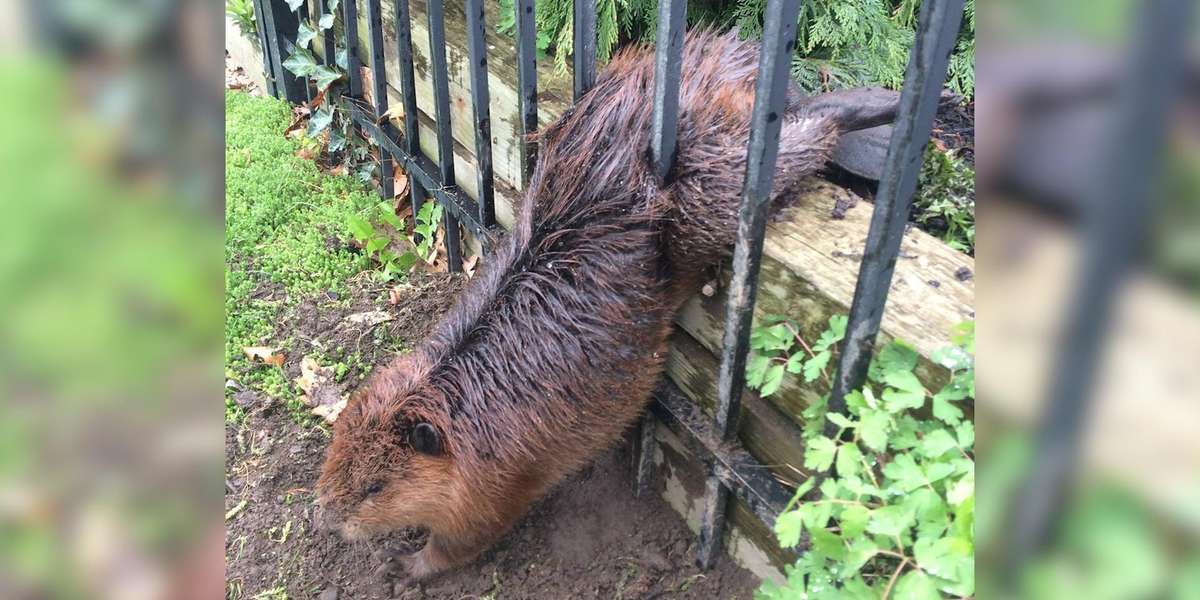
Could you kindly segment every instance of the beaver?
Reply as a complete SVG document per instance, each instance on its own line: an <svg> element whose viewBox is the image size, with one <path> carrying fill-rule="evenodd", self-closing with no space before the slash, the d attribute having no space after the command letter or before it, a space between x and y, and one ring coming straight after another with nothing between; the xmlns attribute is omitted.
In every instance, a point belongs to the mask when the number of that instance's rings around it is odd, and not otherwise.
<svg viewBox="0 0 1200 600"><path fill-rule="evenodd" d="M422 344L377 370L352 395L336 424L317 487L320 521L353 541L399 529L420 528L429 532L424 548L399 560L403 578L418 579L468 562L507 532L538 497L612 445L639 418L663 372L671 323L682 302L699 288L706 270L727 256L735 240L759 53L759 44L704 30L687 34L682 54L677 163L664 183L654 175L649 157L654 70L652 49L640 45L617 52L590 91L536 137L540 154L513 227ZM821 167L841 131L878 125L894 118L899 95L877 88L806 98L792 90L784 113L773 198L791 195L802 177Z"/></svg>

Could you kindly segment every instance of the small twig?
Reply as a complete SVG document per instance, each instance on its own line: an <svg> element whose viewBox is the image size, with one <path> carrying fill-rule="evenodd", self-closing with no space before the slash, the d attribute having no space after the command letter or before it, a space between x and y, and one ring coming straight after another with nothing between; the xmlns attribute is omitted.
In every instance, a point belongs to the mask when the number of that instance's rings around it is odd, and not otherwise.
<svg viewBox="0 0 1200 600"><path fill-rule="evenodd" d="M902 570L908 565L909 560L906 556L901 562L893 573L882 595L881 600L887 600L898 577Z"/></svg>

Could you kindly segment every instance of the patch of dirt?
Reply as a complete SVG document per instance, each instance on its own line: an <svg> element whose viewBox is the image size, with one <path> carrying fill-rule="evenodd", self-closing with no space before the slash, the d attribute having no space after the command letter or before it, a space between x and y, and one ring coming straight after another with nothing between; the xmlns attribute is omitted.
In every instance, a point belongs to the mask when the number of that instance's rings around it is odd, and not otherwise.
<svg viewBox="0 0 1200 600"><path fill-rule="evenodd" d="M225 87L229 90L243 90L252 95L260 96L264 93L254 81L249 77L241 66L236 66L233 62L228 51L225 51Z"/></svg>
<svg viewBox="0 0 1200 600"><path fill-rule="evenodd" d="M931 137L947 150L957 151L959 156L974 166L974 101L961 105L957 104L940 109L935 117Z"/></svg>
<svg viewBox="0 0 1200 600"><path fill-rule="evenodd" d="M529 515L504 539L471 564L412 587L394 587L375 571L380 565L373 553L382 546L415 548L422 542L397 535L368 544L346 544L333 534L316 530L312 520L315 485L329 438L324 429L296 426L279 400L258 397L249 403L245 423L226 426L226 524L227 598L250 598L271 591L266 597L366 599L559 598L723 598L751 599L758 580L723 556L711 571L701 572L693 565L695 536L660 497L661 487L641 500L632 496L628 443L612 450L533 507ZM460 290L465 278L443 274L416 274L390 305L387 288L360 288L352 292L348 304L335 297L305 302L279 322L277 335L291 335L318 349L342 347L348 352L361 350L365 365L385 363L396 350L388 344L374 344L374 328L408 348L417 343ZM384 310L394 319L372 326L351 323L347 316L373 310ZM285 369L291 378L298 374L305 343L297 343L301 351L289 353Z"/></svg>
<svg viewBox="0 0 1200 600"><path fill-rule="evenodd" d="M373 281L362 287L352 286L346 299L331 291L303 301L293 310L282 318L276 329L276 337L292 337L295 343L285 362L284 370L289 380L299 376L302 357L315 353L323 353L339 360L358 353L362 364L353 364L345 380L354 382L363 372L363 367L382 364L399 351L412 348L427 334L435 319L448 309L466 282L465 276L414 271L405 282L395 285L375 285ZM385 313L389 320L378 322L358 318L369 313ZM389 302L389 292L395 289L397 301L394 305Z"/></svg>

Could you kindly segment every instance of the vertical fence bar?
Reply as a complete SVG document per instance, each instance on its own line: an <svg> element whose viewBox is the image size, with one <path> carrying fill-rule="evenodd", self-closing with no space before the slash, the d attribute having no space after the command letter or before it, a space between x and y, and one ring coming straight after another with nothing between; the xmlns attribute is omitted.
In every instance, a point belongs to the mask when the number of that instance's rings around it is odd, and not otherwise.
<svg viewBox="0 0 1200 600"><path fill-rule="evenodd" d="M356 4L357 0L342 0L344 11L344 25L346 42L347 62L347 74L349 86L349 95L354 98L359 99L363 97L360 63L358 55L359 44L358 37L357 8Z"/></svg>
<svg viewBox="0 0 1200 600"><path fill-rule="evenodd" d="M681 60L686 9L686 0L660 0L655 52L655 80L652 128L651 155L655 170L661 182L665 182L674 162L678 122L678 95L681 71ZM640 427L640 438L634 487L635 495L640 497L645 491L653 465L653 451L655 424L654 418L649 412L643 417Z"/></svg>
<svg viewBox="0 0 1200 600"><path fill-rule="evenodd" d="M390 131L390 123L384 122L384 115L388 110L387 83L382 20L382 10L380 0L366 0L367 4L370 48L370 64L375 114L375 118L384 131ZM393 200L393 160L388 152L380 145L379 151L380 185L381 196L388 201Z"/></svg>
<svg viewBox="0 0 1200 600"><path fill-rule="evenodd" d="M263 0L259 6L263 19L259 25L265 29L265 36L271 56L271 69L268 76L274 79L275 96L283 98L292 103L300 103L305 100L304 81L298 78L289 70L282 65L294 50L299 22L297 13L293 12L285 0Z"/></svg>
<svg viewBox="0 0 1200 600"><path fill-rule="evenodd" d="M273 97L277 97L277 93L271 48L267 34L267 23L262 3L270 0L253 0L252 4L254 10L258 36L263 58L263 71L266 84L266 92Z"/></svg>
<svg viewBox="0 0 1200 600"><path fill-rule="evenodd" d="M1153 215L1171 110L1185 76L1188 34L1196 4L1187 0L1164 0L1143 3L1131 35L1131 58L1118 79L1113 123L1107 134L1107 146L1086 195L1088 211L1083 215L1080 274L1071 293L1071 305L1056 350L1054 376L1048 385L1045 411L1036 433L1035 460L1012 505L1012 526L1003 566L1003 580L1019 580L1021 567L1039 556L1077 476L1080 445L1087 422L1096 371L1109 328L1108 322L1123 278L1128 275Z"/></svg>
<svg viewBox="0 0 1200 600"><path fill-rule="evenodd" d="M597 34L597 17L595 0L574 0L573 7L573 52L574 90L573 101L577 101L595 84L596 66Z"/></svg>
<svg viewBox="0 0 1200 600"><path fill-rule="evenodd" d="M963 12L963 0L928 0L922 3L916 35L907 69L899 106L874 207L847 326L828 405L829 412L845 413L845 395L862 385L879 328L918 177L946 74L950 54L958 32Z"/></svg>
<svg viewBox="0 0 1200 600"><path fill-rule="evenodd" d="M398 52L399 72L403 98L406 148L411 156L421 156L419 140L419 120L415 82L410 8L409 0L395 0L396 24L398 43ZM425 189L415 180L409 179L409 194L414 219L420 213L425 197ZM421 238L414 234L418 243Z"/></svg>
<svg viewBox="0 0 1200 600"><path fill-rule="evenodd" d="M467 24L467 35L469 70L474 123L475 151L476 160L478 216L479 222L485 228L495 225L492 152L486 42L485 33L485 13L482 0L466 0L465 5Z"/></svg>
<svg viewBox="0 0 1200 600"><path fill-rule="evenodd" d="M536 54L536 28L534 0L514 0L516 26L518 63L518 100L522 126L521 161L522 166L523 188L528 187L536 163L537 155L536 146L530 141L530 137L538 128Z"/></svg>
<svg viewBox="0 0 1200 600"><path fill-rule="evenodd" d="M321 20L327 14L333 15L328 7L329 0L316 0L318 12L317 22L318 30L322 32L323 48L323 61L326 66L334 66L336 62L336 52L334 34L332 22L328 28L321 29Z"/></svg>
<svg viewBox="0 0 1200 600"><path fill-rule="evenodd" d="M680 84L686 0L660 0L656 41L654 104L652 128L651 155L659 180L665 182L675 159L678 118L678 93Z"/></svg>
<svg viewBox="0 0 1200 600"><path fill-rule="evenodd" d="M725 440L735 439L740 415L745 373L745 364L765 231L767 213L773 182L792 54L794 49L799 0L770 0L767 6L750 132L732 275L728 290L726 318L718 383L717 432ZM728 491L711 471L706 486L706 504L697 561L703 569L710 567L720 544Z"/></svg>
<svg viewBox="0 0 1200 600"><path fill-rule="evenodd" d="M437 133L438 156L442 185L449 187L455 185L455 179L453 157L453 143L450 119L450 113L444 20L444 7L441 1L434 0L428 3L428 25L430 38L431 74L433 80ZM448 208L443 211L449 269L452 273L461 271L460 241L458 220Z"/></svg>

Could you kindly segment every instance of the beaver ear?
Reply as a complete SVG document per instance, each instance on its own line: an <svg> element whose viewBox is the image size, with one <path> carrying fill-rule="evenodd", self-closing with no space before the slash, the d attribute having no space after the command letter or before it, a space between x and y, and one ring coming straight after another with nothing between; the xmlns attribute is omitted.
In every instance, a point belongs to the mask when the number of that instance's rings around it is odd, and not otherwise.
<svg viewBox="0 0 1200 600"><path fill-rule="evenodd" d="M410 443L415 450L420 453L431 456L438 456L442 454L442 447L440 435L434 427L428 423L420 422L412 428L410 436Z"/></svg>

